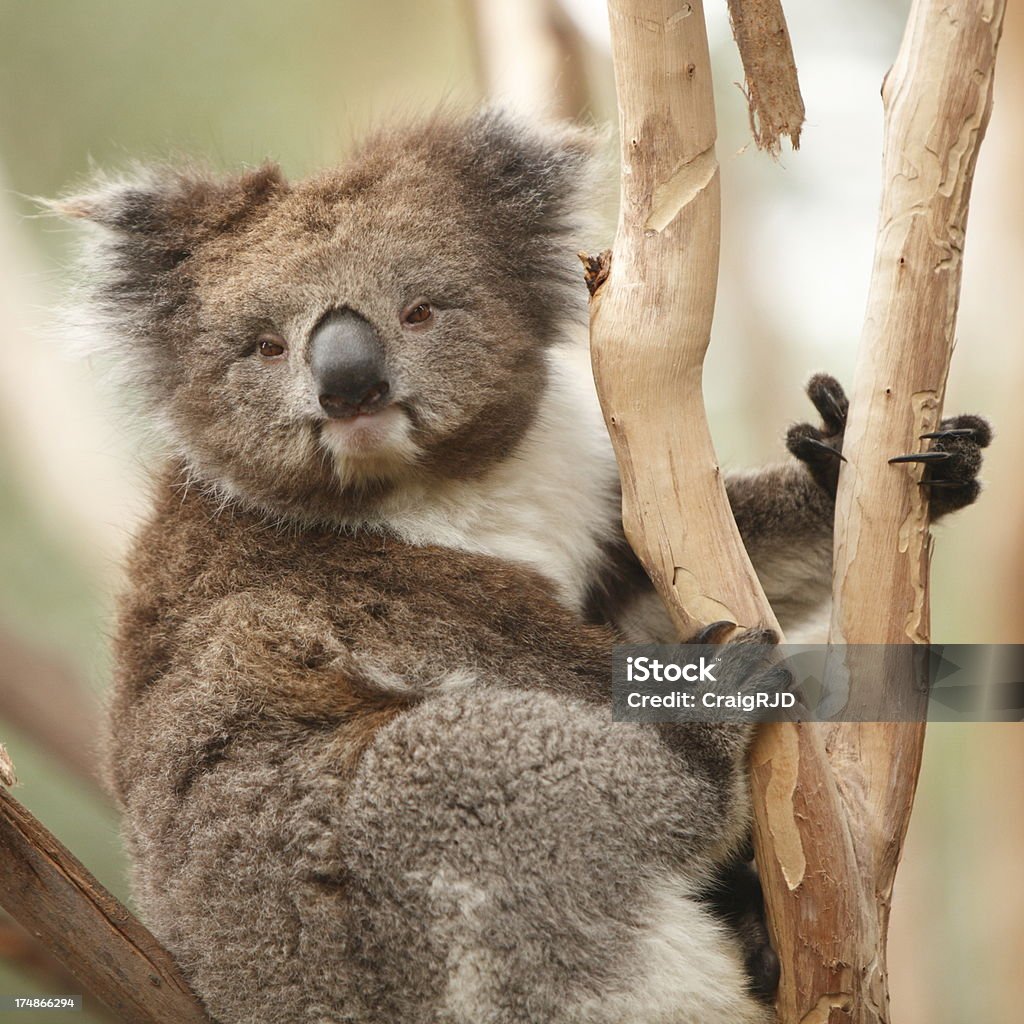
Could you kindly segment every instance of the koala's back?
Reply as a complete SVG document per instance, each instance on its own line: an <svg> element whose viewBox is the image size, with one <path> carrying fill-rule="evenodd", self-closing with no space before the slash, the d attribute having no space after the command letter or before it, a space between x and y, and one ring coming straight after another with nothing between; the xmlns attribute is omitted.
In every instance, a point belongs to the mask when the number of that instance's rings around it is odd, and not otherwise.
<svg viewBox="0 0 1024 1024"><path fill-rule="evenodd" d="M193 493L183 498L168 486L130 564L132 588L123 608L111 751L140 905L222 1021L579 1021L757 1021L763 1012L747 997L736 951L690 894L702 878L679 857L679 822L691 818L692 793L655 733L611 723L605 702L593 699L608 674L611 633L581 625L534 572L481 556L404 545L385 535L280 530Z"/></svg>

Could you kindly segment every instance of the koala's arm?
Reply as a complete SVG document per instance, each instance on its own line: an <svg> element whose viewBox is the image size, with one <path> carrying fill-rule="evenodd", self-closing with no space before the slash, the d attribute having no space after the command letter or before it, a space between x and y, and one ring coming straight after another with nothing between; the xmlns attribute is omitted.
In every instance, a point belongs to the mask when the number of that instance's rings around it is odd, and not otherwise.
<svg viewBox="0 0 1024 1024"><path fill-rule="evenodd" d="M837 381L824 373L811 378L806 391L822 420L820 427L805 422L791 427L785 442L796 461L729 477L725 484L740 533L767 595L784 629L796 627L827 605L831 593L832 547L835 499L849 401ZM981 491L977 476L982 460L981 450L991 442L991 428L981 416L961 415L942 421L938 430L921 438L930 441L929 451L891 457L893 464L921 462L926 468L921 484L927 493L932 521L973 503Z"/></svg>
<svg viewBox="0 0 1024 1024"><path fill-rule="evenodd" d="M790 630L823 608L829 599L831 588L832 545L834 510L834 497L820 486L799 462L792 462L726 476L726 488L731 508L745 546L770 603L784 630Z"/></svg>
<svg viewBox="0 0 1024 1024"><path fill-rule="evenodd" d="M833 497L820 487L797 461L726 475L726 491L740 533L755 570L781 626L786 633L815 616L828 602L831 586ZM626 642L676 643L680 639L665 607L632 551L623 540L616 552L612 580L603 584L592 612L594 618L610 622Z"/></svg>

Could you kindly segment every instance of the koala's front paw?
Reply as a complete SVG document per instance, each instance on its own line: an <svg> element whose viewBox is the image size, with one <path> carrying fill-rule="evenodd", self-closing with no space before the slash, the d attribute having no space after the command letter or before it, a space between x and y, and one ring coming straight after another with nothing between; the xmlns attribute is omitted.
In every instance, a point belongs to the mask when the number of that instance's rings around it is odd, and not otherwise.
<svg viewBox="0 0 1024 1024"><path fill-rule="evenodd" d="M928 451L897 456L889 460L891 464L920 462L927 467L920 483L930 494L930 515L935 519L973 503L981 491L977 477L982 461L981 450L991 443L992 432L988 423L980 416L962 415L942 420L939 430L922 435L921 439L933 441ZM805 465L812 478L833 498L837 489L840 464L844 459L842 449L849 404L842 386L828 374L815 374L808 383L806 391L823 421L819 428L809 423L795 424L788 432L786 442L788 450Z"/></svg>
<svg viewBox="0 0 1024 1024"><path fill-rule="evenodd" d="M809 381L806 392L822 419L822 425L817 427L810 423L802 423L792 426L787 433L786 444L789 451L804 464L815 481L829 494L834 497L837 489L840 462L845 461L842 454L843 437L848 413L849 403L842 386L832 377L826 374L816 374Z"/></svg>
<svg viewBox="0 0 1024 1024"><path fill-rule="evenodd" d="M728 697L775 693L790 690L794 684L789 671L775 660L773 649L778 642L778 635L771 630L758 628L746 630L733 640L723 643L719 642L735 627L734 623L722 621L708 625L687 642L695 646L694 661L699 657L716 662L712 681L704 686L706 691ZM722 720L735 720L735 713L727 710L722 714Z"/></svg>
<svg viewBox="0 0 1024 1024"><path fill-rule="evenodd" d="M920 485L926 488L930 496L929 510L933 520L971 504L977 499L981 489L977 476L982 463L981 450L990 444L992 437L991 427L981 416L961 415L941 421L939 430L921 435L921 440L932 440L931 446L927 451L899 456L889 459L890 464L921 463L926 466Z"/></svg>

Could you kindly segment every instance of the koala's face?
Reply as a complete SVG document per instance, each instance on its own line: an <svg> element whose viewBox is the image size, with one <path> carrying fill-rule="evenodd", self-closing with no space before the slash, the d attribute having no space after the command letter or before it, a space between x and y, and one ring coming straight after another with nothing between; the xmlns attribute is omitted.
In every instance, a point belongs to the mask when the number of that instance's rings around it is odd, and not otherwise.
<svg viewBox="0 0 1024 1024"><path fill-rule="evenodd" d="M589 146L581 136L532 134L493 114L458 123L436 120L376 139L349 166L291 186L271 166L223 182L181 171L154 173L65 202L63 211L103 226L96 307L119 340L118 355L133 365L145 401L158 413L173 445L200 480L274 511L328 519L415 479L475 475L513 451L534 416L545 382L544 355L582 291L573 279L569 215Z"/></svg>

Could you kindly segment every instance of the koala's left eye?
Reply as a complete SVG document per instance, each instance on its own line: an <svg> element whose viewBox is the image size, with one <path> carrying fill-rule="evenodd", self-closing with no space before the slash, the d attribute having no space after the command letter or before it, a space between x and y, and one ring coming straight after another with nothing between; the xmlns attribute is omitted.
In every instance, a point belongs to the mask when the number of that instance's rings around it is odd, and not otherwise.
<svg viewBox="0 0 1024 1024"><path fill-rule="evenodd" d="M261 335L258 339L258 350L261 356L266 359L275 359L281 357L286 352L287 346L283 338L279 335L272 333L268 333Z"/></svg>
<svg viewBox="0 0 1024 1024"><path fill-rule="evenodd" d="M401 320L404 325L414 326L423 324L430 320L433 316L433 310L429 302L422 300L418 300L403 311L401 315Z"/></svg>

